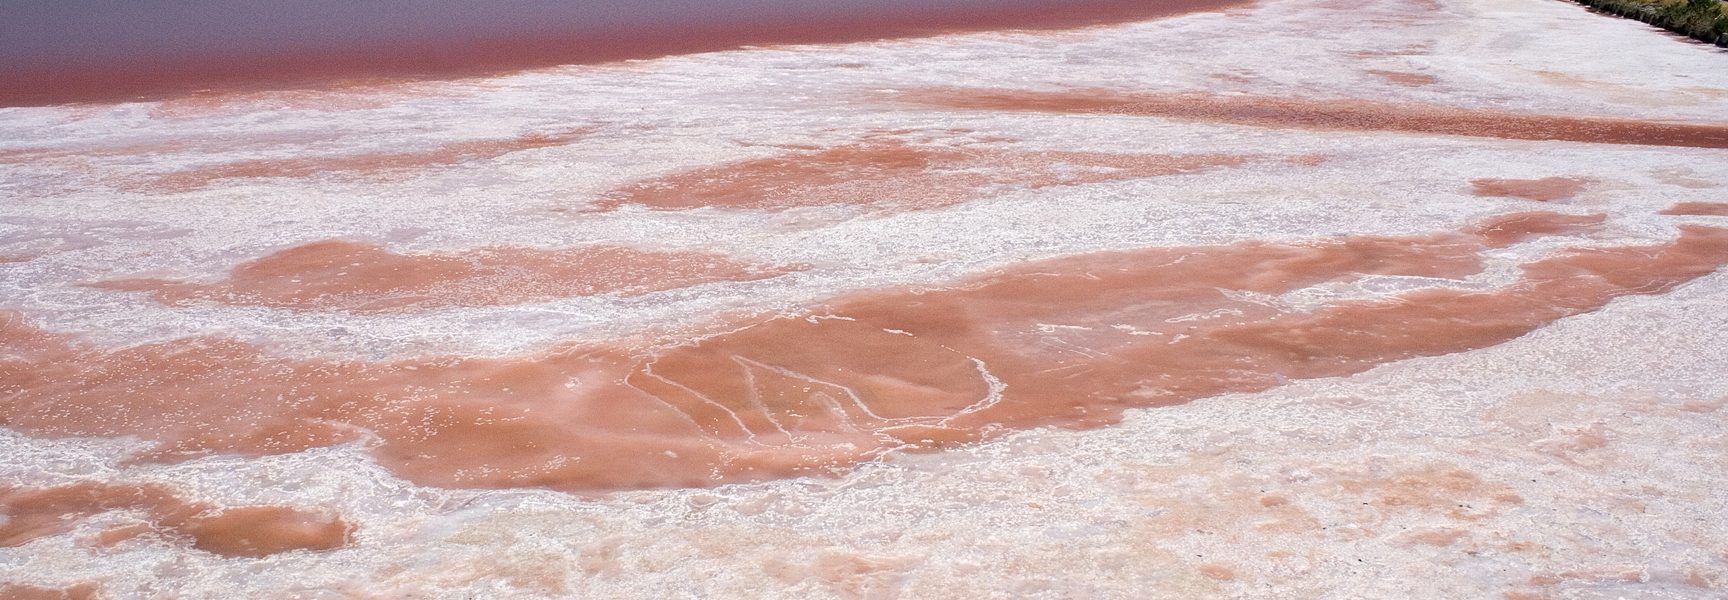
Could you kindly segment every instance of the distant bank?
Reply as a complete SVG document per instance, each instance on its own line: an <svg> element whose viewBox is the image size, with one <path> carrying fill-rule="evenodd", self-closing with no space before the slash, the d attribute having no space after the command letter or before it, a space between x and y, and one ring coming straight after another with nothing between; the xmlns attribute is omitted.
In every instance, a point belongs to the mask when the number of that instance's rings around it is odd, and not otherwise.
<svg viewBox="0 0 1728 600"><path fill-rule="evenodd" d="M977 30L1062 28L1136 20L1250 4L1254 0L659 0L490 0L279 0L271 2L234 2L230 0L59 0L52 2L0 2L0 107L153 98L206 90L293 88L344 79L447 77L482 74L566 64L593 63L728 49L739 46L858 41Z"/></svg>
<svg viewBox="0 0 1728 600"><path fill-rule="evenodd" d="M1728 4L1721 0L1572 0L1602 12L1634 19L1678 33L1706 43L1728 48Z"/></svg>

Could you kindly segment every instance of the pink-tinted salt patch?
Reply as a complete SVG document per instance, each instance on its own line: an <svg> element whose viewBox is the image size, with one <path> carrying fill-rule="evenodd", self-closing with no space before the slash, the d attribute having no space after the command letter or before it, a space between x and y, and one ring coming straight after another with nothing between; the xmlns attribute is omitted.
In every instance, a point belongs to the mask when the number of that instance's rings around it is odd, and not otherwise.
<svg viewBox="0 0 1728 600"><path fill-rule="evenodd" d="M1531 238L1552 235L1568 235L1594 232L1606 221L1606 214L1576 215L1537 211L1505 214L1484 219L1470 228L1470 232L1480 237L1491 247L1505 247Z"/></svg>
<svg viewBox="0 0 1728 600"><path fill-rule="evenodd" d="M82 518L117 511L140 514L150 530L189 539L194 548L226 556L258 557L294 550L329 550L347 545L355 528L340 518L327 513L274 505L223 507L185 500L159 486L121 485L84 482L53 487L0 489L0 510L8 517L0 527L0 547L15 547L45 536L68 533ZM115 536L101 536L112 542L122 541ZM146 531L135 528L131 535L141 535Z"/></svg>
<svg viewBox="0 0 1728 600"><path fill-rule="evenodd" d="M6 583L0 584L0 599L11 600L101 600L100 585L93 582L88 582L61 588L46 587L12 583Z"/></svg>
<svg viewBox="0 0 1728 600"><path fill-rule="evenodd" d="M1236 573L1234 568L1227 564L1216 562L1209 562L1198 565L1197 569L1201 574L1209 578L1220 581L1230 581L1236 579Z"/></svg>
<svg viewBox="0 0 1728 600"><path fill-rule="evenodd" d="M1368 70L1367 73L1373 74L1393 83L1406 86L1417 87L1432 85L1440 81L1435 76L1421 73L1385 70Z"/></svg>
<svg viewBox="0 0 1728 600"><path fill-rule="evenodd" d="M1667 215L1690 216L1728 216L1728 203L1690 202L1682 202L1662 211L1661 214Z"/></svg>
<svg viewBox="0 0 1728 600"><path fill-rule="evenodd" d="M1405 9L1397 14L1414 15L1426 15L1445 7L1439 0L1411 0L1407 2L1402 2L1388 6ZM1346 11L1354 14L1362 9L1363 3L1356 0L1324 0L1315 6L1338 11Z"/></svg>
<svg viewBox="0 0 1728 600"><path fill-rule="evenodd" d="M33 147L31 148L17 148L0 150L0 164L19 164L29 162L46 153L51 151L50 149Z"/></svg>
<svg viewBox="0 0 1728 600"><path fill-rule="evenodd" d="M1433 43L1425 42L1394 48L1383 48L1355 50L1343 52L1345 56L1356 59L1367 60L1413 56L1423 56L1433 53Z"/></svg>
<svg viewBox="0 0 1728 600"><path fill-rule="evenodd" d="M100 246L106 243L95 235L84 233L61 233L31 229L8 235L0 235L0 264L19 263L28 262L59 253L86 249Z"/></svg>
<svg viewBox="0 0 1728 600"><path fill-rule="evenodd" d="M1237 84L1256 84L1263 80L1258 76L1250 73L1234 72L1228 73L1218 73L1208 76L1214 79Z"/></svg>
<svg viewBox="0 0 1728 600"><path fill-rule="evenodd" d="M925 146L892 141L860 143L706 167L630 184L605 195L594 204L598 210L637 204L661 210L713 207L775 209L836 204L866 205L895 210L927 209L962 203L1013 187L1032 189L1181 174L1244 164L1249 157L1237 155L1156 155L1061 151L1038 151Z"/></svg>
<svg viewBox="0 0 1728 600"><path fill-rule="evenodd" d="M1092 253L1021 264L940 290L881 290L848 294L817 306L806 316L767 319L713 336L641 347L610 344L572 345L529 356L485 358L435 356L384 362L344 359L289 359L231 339L201 336L109 350L31 326L19 315L0 316L0 425L40 436L135 436L159 443L149 459L169 460L211 452L262 454L292 452L366 437L379 463L420 484L469 487L543 486L576 491L699 485L824 473L901 448L942 448L1008 430L1045 425L1093 427L1114 423L1125 408L1166 405L1224 393L1266 390L1288 380L1353 374L1389 361L1458 352L1497 344L1629 294L1657 294L1728 264L1728 230L1682 225L1679 239L1658 245L1575 250L1525 265L1522 281L1497 290L1430 288L1379 300L1351 300L1293 313L1251 299L1371 275L1459 278L1481 271L1480 253L1503 238L1492 223L1463 232L1396 238L1357 236L1303 243L1143 249ZM1388 487L1401 504L1422 499Z"/></svg>
<svg viewBox="0 0 1728 600"><path fill-rule="evenodd" d="M150 178L131 186L147 191L160 192L179 192L201 189L217 181L233 179L264 178L302 178L332 174L375 176L380 174L410 172L433 167L450 166L493 159L516 152L567 145L585 134L586 129L562 132L525 134L514 138L463 141L446 144L429 150L408 152L384 152L277 159L247 160L182 170Z"/></svg>
<svg viewBox="0 0 1728 600"><path fill-rule="evenodd" d="M157 103L149 111L150 118L165 119L198 118L224 114L238 114L277 110L344 112L388 107L407 99L430 98L447 95L458 90L466 91L486 87L485 83L478 81L466 81L459 86L398 79L377 78L342 81L310 89L293 89L270 91L204 91L166 99Z"/></svg>
<svg viewBox="0 0 1728 600"><path fill-rule="evenodd" d="M345 546L352 537L355 527L332 515L284 506L263 505L230 507L207 511L178 528L193 538L194 548L226 556L259 557L292 550L330 550Z"/></svg>
<svg viewBox="0 0 1728 600"><path fill-rule="evenodd" d="M285 144L303 144L335 139L338 135L326 132L279 132L252 134L240 137L222 135L196 131L186 131L144 141L90 142L16 149L10 152L0 152L0 163L13 162L32 162L44 160L99 157L121 157L194 151L207 152L220 152Z"/></svg>
<svg viewBox="0 0 1728 600"><path fill-rule="evenodd" d="M1665 167L1651 170L1650 174L1654 179L1668 185L1672 185L1692 189L1707 189L1721 186L1714 182L1697 177L1695 172L1690 167Z"/></svg>
<svg viewBox="0 0 1728 600"><path fill-rule="evenodd" d="M1130 115L1217 122L1263 127L1319 130L1417 133L1511 139L1711 148L1728 148L1728 124L1643 121L1605 117L1539 114L1353 99L1319 99L1261 96L1232 96L1191 93L1137 93L1103 89L1051 91L939 88L900 93L894 99L903 103L961 110Z"/></svg>
<svg viewBox="0 0 1728 600"><path fill-rule="evenodd" d="M453 254L396 254L373 244L329 239L287 249L235 267L224 280L209 284L150 279L124 279L90 284L105 289L148 292L163 303L177 305L199 301L311 311L344 311L360 313L406 312L441 308L510 305L601 294L637 295L716 282L750 281L782 275L803 267L758 268L712 253L688 251L654 251L605 246L550 250L514 247L484 248Z"/></svg>
<svg viewBox="0 0 1728 600"><path fill-rule="evenodd" d="M1469 536L1469 532L1462 529L1447 527L1425 527L1408 532L1399 536L1404 543L1412 545L1418 544L1444 547L1452 545Z"/></svg>
<svg viewBox="0 0 1728 600"><path fill-rule="evenodd" d="M1588 187L1589 180L1575 177L1548 177L1536 179L1511 179L1489 178L1471 180L1472 190L1475 195L1486 197L1511 197L1544 202L1571 199Z"/></svg>

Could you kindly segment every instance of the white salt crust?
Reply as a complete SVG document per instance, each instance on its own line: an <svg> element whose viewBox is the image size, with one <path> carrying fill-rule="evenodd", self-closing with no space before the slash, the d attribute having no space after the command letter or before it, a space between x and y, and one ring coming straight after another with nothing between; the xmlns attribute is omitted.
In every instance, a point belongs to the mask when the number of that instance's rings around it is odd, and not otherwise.
<svg viewBox="0 0 1728 600"><path fill-rule="evenodd" d="M155 104L0 109L0 150L47 149L62 156L0 164L0 252L44 252L34 261L0 264L0 307L110 346L219 331L296 355L510 354L575 340L706 329L718 311L793 311L849 290L939 284L1024 260L1108 249L1453 230L1489 214L1538 209L1608 213L1609 227L1588 244L1641 244L1672 237L1676 223L1728 225L1728 218L1657 216L1677 201L1728 201L1724 150L1478 139L1390 133L1319 133L1131 117L956 112L888 104L886 92L932 86L1056 89L1086 87L1404 101L1465 107L1712 123L1728 112L1728 70L1722 52L1552 0L1367 1L1268 0L1250 9L1062 33L986 33L878 43L747 50L320 95L288 107L279 95L203 110ZM1728 430L1728 275L1717 273L1662 296L1630 297L1491 349L1389 364L1354 377L1296 382L1271 391L1130 412L1123 425L1096 431L1034 430L942 455L900 456L835 477L585 498L540 491L453 491L413 486L374 465L359 446L259 458L213 457L176 465L121 465L130 442L0 436L0 484L47 485L78 480L163 484L217 504L281 503L335 509L360 528L355 544L338 551L228 560L149 536L100 550L82 540L129 514L100 515L68 533L0 550L0 581L55 586L98 580L111 598L581 597L972 598L1483 598L1528 591L1563 598L1712 598L1728 592ZM406 253L501 245L561 247L599 243L716 251L761 264L810 263L811 270L763 281L714 284L635 297L595 296L528 305L367 316L216 306L177 308L77 284L138 274L212 280L240 261L326 238L369 239ZM1326 155L1319 167L1274 163L1084 186L1020 189L958 206L888 214L843 205L786 211L574 212L608 189L645 177L779 152L772 145L845 143L890 130L921 144L1116 152ZM172 194L131 187L174 169L239 160L431 149L448 142L591 127L576 143L384 178L237 179ZM1564 206L1471 195L1472 178L1593 177L1585 193ZM1504 285L1520 264L1578 239L1524 244L1495 254L1479 286ZM1438 78L1433 86L1398 86L1368 70L1416 71Z"/></svg>

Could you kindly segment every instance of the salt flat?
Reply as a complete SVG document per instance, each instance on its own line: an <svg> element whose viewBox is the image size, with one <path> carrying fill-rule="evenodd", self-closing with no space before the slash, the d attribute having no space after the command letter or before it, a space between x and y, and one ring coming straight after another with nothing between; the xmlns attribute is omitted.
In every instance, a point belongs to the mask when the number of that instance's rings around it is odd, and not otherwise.
<svg viewBox="0 0 1728 600"><path fill-rule="evenodd" d="M1070 31L972 33L882 42L759 48L464 79L209 95L150 102L0 110L0 503L0 582L118 597L774 597L1713 598L1728 590L1727 432L1728 229L1728 75L1722 51L1553 0L1265 0L1252 6Z"/></svg>

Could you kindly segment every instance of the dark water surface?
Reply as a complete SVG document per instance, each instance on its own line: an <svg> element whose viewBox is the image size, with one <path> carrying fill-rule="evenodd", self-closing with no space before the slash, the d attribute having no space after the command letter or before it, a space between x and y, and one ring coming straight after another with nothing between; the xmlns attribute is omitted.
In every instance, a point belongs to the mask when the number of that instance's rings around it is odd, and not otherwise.
<svg viewBox="0 0 1728 600"><path fill-rule="evenodd" d="M1065 27L1132 20L1246 4L1247 0L632 0L281 0L268 2L223 0L11 0L0 3L0 107L160 96L212 88L285 87L339 78L449 76L562 64L605 61L732 48L742 45L865 40L966 30Z"/></svg>

